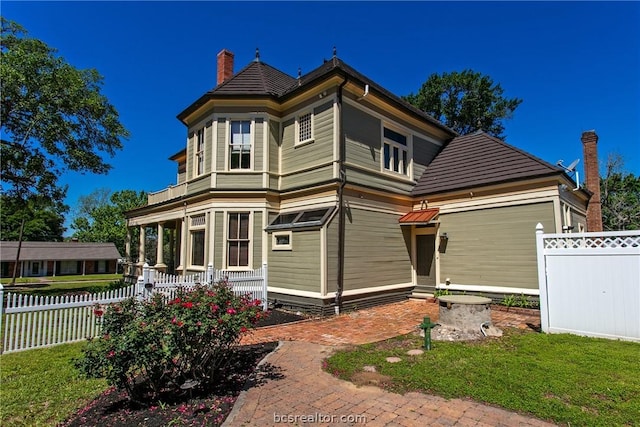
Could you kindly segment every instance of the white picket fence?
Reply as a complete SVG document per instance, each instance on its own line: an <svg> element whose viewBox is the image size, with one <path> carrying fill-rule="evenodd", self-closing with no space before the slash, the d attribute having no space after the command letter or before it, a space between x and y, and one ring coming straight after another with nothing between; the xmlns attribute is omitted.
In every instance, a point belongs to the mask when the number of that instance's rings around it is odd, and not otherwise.
<svg viewBox="0 0 640 427"><path fill-rule="evenodd" d="M541 323L542 331L550 333L570 333L579 335L636 341L640 341L640 230L612 232L545 234L542 225L538 224L536 231Z"/></svg>
<svg viewBox="0 0 640 427"><path fill-rule="evenodd" d="M206 272L186 276L170 275L156 271L145 264L137 283L125 288L99 293L92 294L50 297L27 295L11 292L7 293L5 303L4 287L0 284L0 329L2 336L1 354L80 341L97 336L100 331L100 317L95 314L95 308L122 301L133 296L143 299L150 297L154 293L159 292L168 298L173 299L178 289L190 290L197 285L214 283L223 280L228 282L236 295L251 294L252 298L262 300L263 310L268 310L267 293L267 265L263 264L261 268L248 271L238 271L216 270L210 265Z"/></svg>

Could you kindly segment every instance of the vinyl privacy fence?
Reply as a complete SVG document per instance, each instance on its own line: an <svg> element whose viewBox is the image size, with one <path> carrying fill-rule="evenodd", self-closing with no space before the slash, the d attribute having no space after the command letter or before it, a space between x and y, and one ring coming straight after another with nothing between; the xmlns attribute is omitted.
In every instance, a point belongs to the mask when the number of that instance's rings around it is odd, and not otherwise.
<svg viewBox="0 0 640 427"><path fill-rule="evenodd" d="M60 296L35 296L9 292L5 293L0 284L0 331L2 338L0 353L7 353L80 341L97 336L100 332L101 313L106 305L119 302L131 297L146 299L158 291L168 299L173 298L179 288L188 290L200 284L214 283L222 280L227 281L237 295L251 294L253 298L261 300L265 311L267 310L267 264L256 270L244 271L235 271L215 270L210 265L206 272L184 276L163 274L145 265L137 283L125 288L92 294Z"/></svg>
<svg viewBox="0 0 640 427"><path fill-rule="evenodd" d="M536 231L541 323L542 331L550 333L571 333L579 335L636 341L640 341L640 230L616 232L545 234L542 225L538 224Z"/></svg>

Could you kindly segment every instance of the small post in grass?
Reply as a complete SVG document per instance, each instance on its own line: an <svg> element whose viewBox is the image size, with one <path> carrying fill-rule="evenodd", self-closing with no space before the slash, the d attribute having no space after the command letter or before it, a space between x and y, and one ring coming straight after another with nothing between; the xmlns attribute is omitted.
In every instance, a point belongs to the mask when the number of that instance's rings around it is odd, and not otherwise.
<svg viewBox="0 0 640 427"><path fill-rule="evenodd" d="M423 321L419 326L424 332L424 348L427 350L431 350L431 329L435 327L440 325L436 323L432 323L430 320L430 317L424 317Z"/></svg>

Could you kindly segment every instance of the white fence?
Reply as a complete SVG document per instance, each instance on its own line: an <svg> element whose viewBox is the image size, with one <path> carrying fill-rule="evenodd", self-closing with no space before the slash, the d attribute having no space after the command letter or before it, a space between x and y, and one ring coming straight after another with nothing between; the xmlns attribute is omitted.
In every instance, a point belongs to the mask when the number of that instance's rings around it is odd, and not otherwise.
<svg viewBox="0 0 640 427"><path fill-rule="evenodd" d="M116 303L135 296L144 299L156 292L160 292L168 298L173 298L178 288L189 290L198 284L208 284L225 279L231 286L236 296L251 293L253 299L261 299L265 312L268 308L267 295L267 267L265 263L260 269L245 271L214 270L210 265L206 272L184 276L164 274L156 271L145 264L142 275L134 285L116 290L93 294L49 297L28 295L7 292L5 301L4 288L0 284L0 330L3 339L0 354L73 342L81 341L99 334L99 317L95 314L96 307Z"/></svg>
<svg viewBox="0 0 640 427"><path fill-rule="evenodd" d="M640 230L615 232L544 234L542 225L538 224L536 231L541 323L542 331L550 333L571 333L579 335L636 341L640 341Z"/></svg>

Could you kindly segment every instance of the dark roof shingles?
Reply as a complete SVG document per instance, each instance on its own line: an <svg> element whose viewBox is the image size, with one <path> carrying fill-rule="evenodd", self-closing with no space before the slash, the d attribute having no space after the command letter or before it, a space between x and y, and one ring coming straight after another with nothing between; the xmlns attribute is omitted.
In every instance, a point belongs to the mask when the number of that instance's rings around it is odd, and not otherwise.
<svg viewBox="0 0 640 427"><path fill-rule="evenodd" d="M22 242L20 256L20 260L24 261L31 260L108 260L117 259L121 257L117 249L113 243L94 243L72 242ZM18 242L14 241L4 241L0 243L0 257L3 262L11 261L15 261L17 252Z"/></svg>
<svg viewBox="0 0 640 427"><path fill-rule="evenodd" d="M412 195L424 195L475 187L554 174L562 173L561 169L483 132L479 131L473 134L457 137L450 141L425 170L412 191Z"/></svg>

